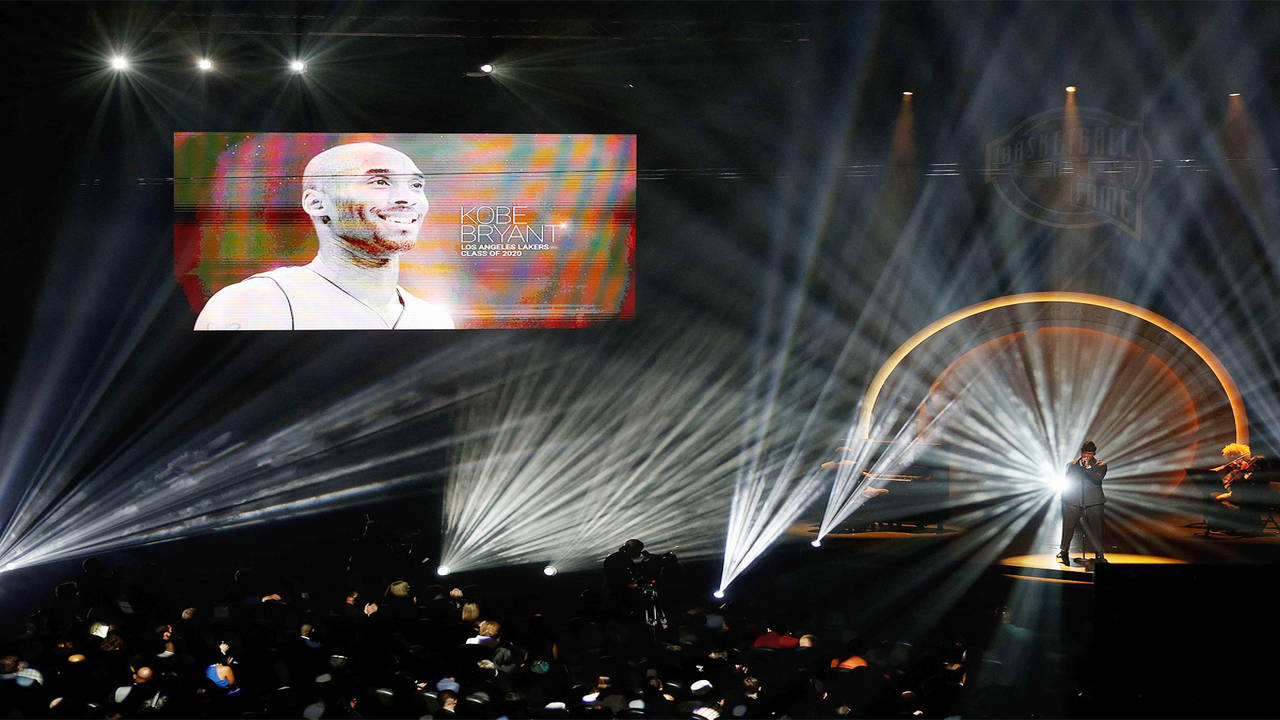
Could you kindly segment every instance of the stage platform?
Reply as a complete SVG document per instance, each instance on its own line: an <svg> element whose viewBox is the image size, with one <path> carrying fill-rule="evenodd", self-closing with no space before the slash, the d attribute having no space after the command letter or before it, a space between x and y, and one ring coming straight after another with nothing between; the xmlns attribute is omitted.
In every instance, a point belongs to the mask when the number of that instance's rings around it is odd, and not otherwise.
<svg viewBox="0 0 1280 720"><path fill-rule="evenodd" d="M993 552L989 545L976 553L973 539L974 529L944 522L940 526L884 525L860 532L832 532L822 538L822 551L854 551L865 561L899 562L918 554L926 546L943 552L960 563L979 562L1013 579L1091 585L1094 575L1093 553L1082 563L1082 552L1073 544L1071 567L1057 561L1057 536L1054 527L1024 527L1012 537L993 538L991 543L1000 546ZM1207 533L1203 523L1190 516L1168 515L1142 518L1126 518L1123 523L1109 523L1106 556L1111 565L1280 565L1280 533L1270 526L1257 536L1238 536L1216 531ZM790 526L788 536L809 541L816 537L820 523L808 520Z"/></svg>

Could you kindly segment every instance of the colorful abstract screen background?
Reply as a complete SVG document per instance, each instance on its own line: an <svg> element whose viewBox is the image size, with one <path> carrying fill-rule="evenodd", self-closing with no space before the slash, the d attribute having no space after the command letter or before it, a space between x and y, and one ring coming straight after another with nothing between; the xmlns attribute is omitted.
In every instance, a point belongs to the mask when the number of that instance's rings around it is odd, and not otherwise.
<svg viewBox="0 0 1280 720"><path fill-rule="evenodd" d="M429 209L415 248L401 257L400 285L421 299L447 307L459 328L510 327L570 327L634 317L636 142L634 135L176 133L174 137L175 274L196 314L213 293L258 272L310 262L317 252L314 227L300 205L303 168L312 157L331 146L356 142L376 142L404 152L424 171Z"/></svg>

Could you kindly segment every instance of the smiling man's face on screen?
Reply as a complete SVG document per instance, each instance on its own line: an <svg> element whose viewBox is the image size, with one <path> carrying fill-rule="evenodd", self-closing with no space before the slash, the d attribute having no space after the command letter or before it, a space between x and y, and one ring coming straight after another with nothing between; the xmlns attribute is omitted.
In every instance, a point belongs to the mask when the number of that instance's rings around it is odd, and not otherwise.
<svg viewBox="0 0 1280 720"><path fill-rule="evenodd" d="M332 148L316 156L308 165L304 175L303 208L318 226L326 228L361 255L377 259L413 250L429 206L425 193L423 174L408 156L391 148L373 143L357 143Z"/></svg>
<svg viewBox="0 0 1280 720"><path fill-rule="evenodd" d="M196 330L336 330L576 327L635 317L635 135L332 133L189 133L174 134L175 273L196 314Z"/></svg>

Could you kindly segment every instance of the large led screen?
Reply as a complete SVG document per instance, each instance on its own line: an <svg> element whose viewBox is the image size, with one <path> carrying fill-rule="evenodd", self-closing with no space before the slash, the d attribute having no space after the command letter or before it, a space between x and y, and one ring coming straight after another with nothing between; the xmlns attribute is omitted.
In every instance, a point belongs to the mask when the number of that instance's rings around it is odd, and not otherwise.
<svg viewBox="0 0 1280 720"><path fill-rule="evenodd" d="M634 135L372 134L192 133L174 135L175 274L194 312L196 330L421 329L516 327L572 327L634 317L636 143Z"/></svg>

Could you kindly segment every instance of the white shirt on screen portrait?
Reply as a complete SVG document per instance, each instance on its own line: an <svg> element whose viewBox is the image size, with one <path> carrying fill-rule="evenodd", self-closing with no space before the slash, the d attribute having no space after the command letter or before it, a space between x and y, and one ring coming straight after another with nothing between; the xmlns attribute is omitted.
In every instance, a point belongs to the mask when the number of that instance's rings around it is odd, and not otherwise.
<svg viewBox="0 0 1280 720"><path fill-rule="evenodd" d="M249 277L216 293L201 312L195 330L342 330L407 329L454 329L453 319L445 309L417 298L397 284L396 288L400 309L382 313L366 304L308 266L280 267Z"/></svg>

